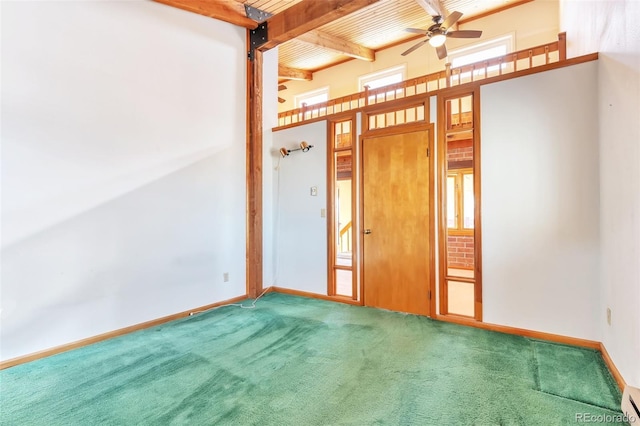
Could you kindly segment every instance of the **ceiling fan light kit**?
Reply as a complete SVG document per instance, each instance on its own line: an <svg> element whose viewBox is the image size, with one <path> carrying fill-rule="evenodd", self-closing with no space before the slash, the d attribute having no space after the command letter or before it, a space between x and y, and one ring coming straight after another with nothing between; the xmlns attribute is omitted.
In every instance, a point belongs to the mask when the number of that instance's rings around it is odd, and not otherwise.
<svg viewBox="0 0 640 426"><path fill-rule="evenodd" d="M442 34L437 34L432 36L429 39L429 44L433 47L437 47L441 46L445 43L446 39L446 36Z"/></svg>
<svg viewBox="0 0 640 426"><path fill-rule="evenodd" d="M407 28L406 31L420 34L424 34L426 38L422 40L405 51L400 55L405 56L422 46L427 42L433 47L435 47L439 59L444 59L447 55L447 51L444 43L448 37L457 38L478 38L482 35L482 31L476 30L468 30L450 31L449 29L459 20L462 15L460 12L453 12L443 21L441 16L432 16L434 24L426 30L411 28Z"/></svg>

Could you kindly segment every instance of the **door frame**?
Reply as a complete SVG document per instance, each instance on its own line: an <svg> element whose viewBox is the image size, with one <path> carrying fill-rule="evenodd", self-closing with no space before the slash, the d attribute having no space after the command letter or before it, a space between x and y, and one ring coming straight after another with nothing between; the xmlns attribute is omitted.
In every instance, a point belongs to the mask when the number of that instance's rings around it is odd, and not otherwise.
<svg viewBox="0 0 640 426"><path fill-rule="evenodd" d="M483 297L482 250L481 189L481 180L480 99L480 87L476 85L471 87L455 87L442 90L437 96L438 148L438 169L434 172L438 173L438 219L439 285L439 310L438 319L448 321L452 318L459 318L473 322L483 322ZM474 317L462 316L448 312L448 293L446 287L448 264L446 210L445 197L444 197L447 173L446 109L445 104L447 100L469 95L473 95L473 159L474 189Z"/></svg>
<svg viewBox="0 0 640 426"><path fill-rule="evenodd" d="M352 111L341 114L336 114L327 120L327 207L326 211L327 225L327 295L334 300L346 303L362 305L357 295L359 259L359 240L356 236L359 231L357 220L352 220L352 284L353 292L351 297L336 294L336 284L335 273L337 269L347 269L336 266L336 236L335 231L337 220L335 212L336 186L334 179L336 172L334 161L335 149L335 143L334 124L346 121L351 121L350 135L351 139L352 165L352 198L351 202L352 218L357 219L356 207L358 202L356 189L358 188L357 178L358 152L358 144L356 140L357 116L356 112Z"/></svg>
<svg viewBox="0 0 640 426"><path fill-rule="evenodd" d="M436 307L436 294L435 290L436 280L436 253L437 249L435 235L436 230L435 207L435 169L434 134L435 128L434 123L420 122L399 125L380 129L374 129L368 130L365 126L359 138L358 154L359 184L359 222L360 226L357 230L359 238L360 255L357 260L357 265L360 278L360 287L361 303L366 306L365 293L364 288L365 284L364 263L364 232L361 228L364 220L364 183L363 156L365 139L374 137L399 135L419 131L428 131L429 167L429 214L431 219L429 225L429 281L428 285L429 311L428 317L435 318L437 314ZM367 114L363 114L362 120L367 120ZM428 117L428 113L424 114Z"/></svg>

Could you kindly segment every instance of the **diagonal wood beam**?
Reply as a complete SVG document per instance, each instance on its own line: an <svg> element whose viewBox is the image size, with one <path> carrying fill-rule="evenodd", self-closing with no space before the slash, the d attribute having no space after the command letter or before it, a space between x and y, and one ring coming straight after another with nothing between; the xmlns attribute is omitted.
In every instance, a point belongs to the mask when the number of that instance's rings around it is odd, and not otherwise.
<svg viewBox="0 0 640 426"><path fill-rule="evenodd" d="M227 0L153 0L159 3L224 21L236 25L250 29L257 28L257 22L245 16L244 8L241 4L235 1Z"/></svg>
<svg viewBox="0 0 640 426"><path fill-rule="evenodd" d="M284 78L294 80L302 80L311 81L313 77L313 73L311 71L291 68L280 65L278 67L278 78Z"/></svg>
<svg viewBox="0 0 640 426"><path fill-rule="evenodd" d="M433 16L440 16L444 18L448 17L449 12L443 5L440 0L415 0L427 13Z"/></svg>
<svg viewBox="0 0 640 426"><path fill-rule="evenodd" d="M356 11L381 0L303 0L273 16L267 20L268 41L259 47L262 50L268 50L278 45L344 16L348 15Z"/></svg>
<svg viewBox="0 0 640 426"><path fill-rule="evenodd" d="M332 50L344 55L371 62L375 61L375 53L373 50L341 38L316 30L313 30L301 35L296 39L327 49Z"/></svg>

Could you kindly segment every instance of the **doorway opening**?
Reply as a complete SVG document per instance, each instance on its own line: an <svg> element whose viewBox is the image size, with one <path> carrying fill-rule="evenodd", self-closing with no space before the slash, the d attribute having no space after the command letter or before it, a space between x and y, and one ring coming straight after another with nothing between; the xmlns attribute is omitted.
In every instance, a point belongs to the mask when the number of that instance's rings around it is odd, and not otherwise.
<svg viewBox="0 0 640 426"><path fill-rule="evenodd" d="M440 243L439 247L440 269L440 314L445 315L456 315L481 320L482 316L480 220L480 169L478 125L479 121L479 98L477 92L465 92L439 97L439 140L440 144L439 157Z"/></svg>
<svg viewBox="0 0 640 426"><path fill-rule="evenodd" d="M327 163L328 167L328 202L329 208L328 226L329 230L328 295L353 300L359 300L359 288L357 284L357 270L354 266L357 258L356 215L355 144L355 116L328 121L330 140Z"/></svg>
<svg viewBox="0 0 640 426"><path fill-rule="evenodd" d="M432 290L435 276L434 247L433 166L432 148L433 142L433 126L426 123L413 123L365 131L361 137L361 174L362 190L360 223L361 227L363 305L403 312L431 316L433 312Z"/></svg>

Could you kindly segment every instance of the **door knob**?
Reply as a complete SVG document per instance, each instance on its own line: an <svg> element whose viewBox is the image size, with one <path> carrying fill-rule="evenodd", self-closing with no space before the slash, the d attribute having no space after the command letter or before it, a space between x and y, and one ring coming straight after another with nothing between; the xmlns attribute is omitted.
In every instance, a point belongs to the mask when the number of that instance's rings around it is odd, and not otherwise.
<svg viewBox="0 0 640 426"><path fill-rule="evenodd" d="M364 232L364 234L370 234L372 233L371 229L365 229Z"/></svg>

